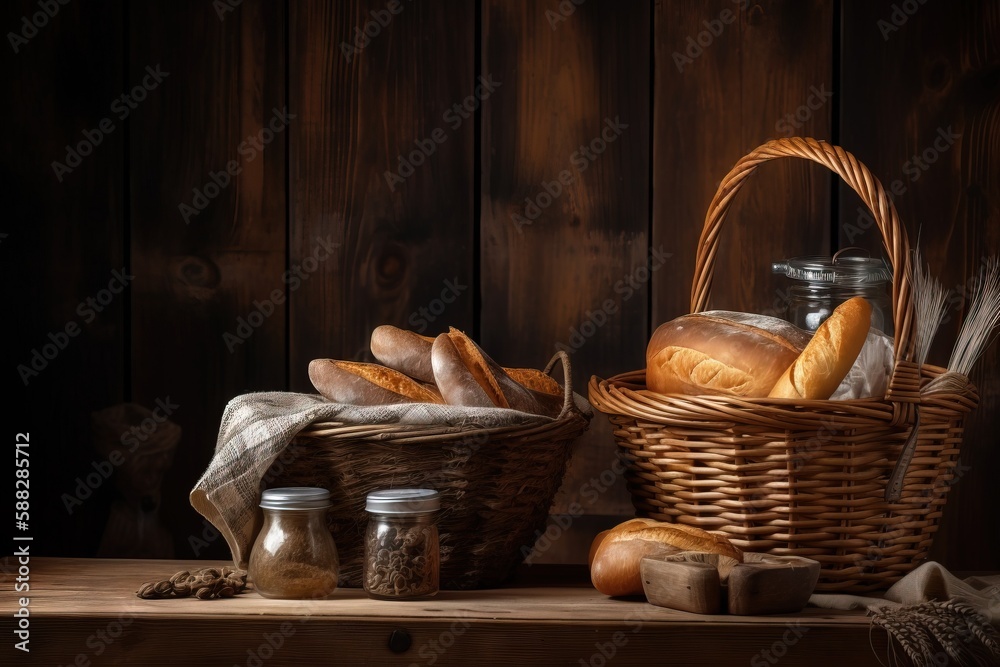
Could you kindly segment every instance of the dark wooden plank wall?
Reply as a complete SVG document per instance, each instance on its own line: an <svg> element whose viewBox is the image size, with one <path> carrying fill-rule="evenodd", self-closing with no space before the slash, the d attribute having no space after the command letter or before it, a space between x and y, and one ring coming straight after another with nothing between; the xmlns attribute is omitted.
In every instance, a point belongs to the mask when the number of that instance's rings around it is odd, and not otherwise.
<svg viewBox="0 0 1000 667"><path fill-rule="evenodd" d="M170 73L135 113L130 136L132 263L135 280L132 295L132 400L151 409L169 396L173 421L184 429L173 466L163 486L163 515L174 538L178 558L226 552L223 539L205 549L203 542L189 540L190 535L202 536L202 520L187 502L187 494L210 459L221 412L232 396L254 389L282 388L285 384L285 308L279 304L269 313L273 290L288 290L281 277L285 269L285 145L287 133L280 118L285 106L284 11L280 4L250 0L221 15L204 2L155 2L138 4L129 16L130 80L142 77L147 64ZM227 168L239 173L226 185Z"/></svg>
<svg viewBox="0 0 1000 667"><path fill-rule="evenodd" d="M370 359L369 337L373 328L385 322L431 335L452 326L473 331L473 211L475 122L465 109L455 110L477 87L474 74L475 6L467 2L459 5L407 1L393 4L394 14L382 0L335 3L320 1L290 3L290 105L298 116L291 127L289 261L306 269L321 240L337 244L332 257L319 263L291 299L289 372L293 390L312 391L306 372L310 360L319 357ZM355 35L366 29L375 34L364 41Z"/></svg>
<svg viewBox="0 0 1000 667"><path fill-rule="evenodd" d="M948 320L941 329L928 361L945 366L968 304L965 289L978 274L983 257L1000 254L1000 31L1000 6L993 2L925 3L915 12L898 11L893 2L844 3L844 25L860 27L844 31L842 67L843 91L842 139L895 195L894 203L914 245L920 234L920 247L932 270L953 293ZM994 344L981 360L972 378L980 390L981 404L967 423L958 476L953 483L933 555L957 569L995 568L1000 559L997 527L1000 523L1000 488L992 479L1000 467L1000 372L1000 345ZM859 211L859 202L853 192L841 195L839 233L841 246L856 245L880 252L878 230ZM886 72L892 72L892 85L887 85Z"/></svg>
<svg viewBox="0 0 1000 667"><path fill-rule="evenodd" d="M698 240L707 209L721 179L739 158L768 139L796 135L831 140L833 73L833 0L815 3L776 0L749 3L738 0L717 0L697 6L680 0L659 0L656 4L656 79L653 140L654 180L654 244L664 244L675 256L653 287L653 326L690 311L690 292ZM830 251L829 175L806 161L783 160L762 166L739 195L720 243L712 306L717 308L779 313L783 310L782 281L767 270L771 259Z"/></svg>
<svg viewBox="0 0 1000 667"><path fill-rule="evenodd" d="M450 324L473 332L504 365L542 365L559 344L572 351L575 383L639 366L651 328L687 310L697 237L716 184L740 156L770 137L804 134L842 142L887 182L907 177L904 164L949 125L962 136L897 199L902 216L947 285L962 284L983 254L998 251L996 154L997 16L989 2L931 3L893 18L894 2L743 0L562 3L526 0L454 4L372 0L244 3L69 4L4 64L13 77L3 160L13 222L0 231L0 265L13 313L37 313L22 325L8 328L8 370L18 366L124 263L136 277L127 296L111 303L26 391L13 372L25 418L48 448L39 511L50 520L39 550L60 556L93 554L115 489L106 483L71 517L58 497L98 459L90 435L90 412L130 399L149 408L169 396L184 434L164 486L161 511L179 556L225 556L221 539L202 547L203 524L187 503L187 493L209 458L224 403L239 392L264 389L309 390L305 366L314 357L366 358L369 330L384 321L435 333ZM766 272L771 259L855 244L875 247L874 233L849 234L858 203L842 193L831 197L832 177L816 166L789 160L764 166L740 196L723 236L713 306L780 313L783 283ZM994 530L997 490L989 481L1000 462L995 441L999 377L979 372L983 404L970 425L965 472L955 488L936 553L954 568L995 568L1000 549ZM601 415L581 442L554 511L582 500L588 514L537 560L579 561L594 530L631 511L620 483L590 502L583 485L608 468L613 447ZM111 99L141 82L147 65L170 73L64 184L55 181L49 164L110 112ZM606 118L626 124L586 166L573 154L604 131ZM37 7L26 0L6 5L4 25L16 26ZM232 159L242 173L203 201L206 192ZM242 143L270 125L273 135L261 151ZM659 265L648 280L640 278L652 251ZM993 349L980 367L996 369L1000 353ZM952 339L963 303L941 337ZM267 316L256 317L277 296L285 299Z"/></svg>
<svg viewBox="0 0 1000 667"><path fill-rule="evenodd" d="M30 432L30 479L29 534L36 538L32 551L84 555L96 551L114 490L101 476L77 493L77 476L86 478L95 457L91 433L91 413L124 399L127 380L127 298L108 290L109 281L125 266L124 158L125 124L112 102L123 93L124 41L122 2L115 0L61 5L51 18L30 2L4 3L2 13L5 38L2 66L7 91L3 108L2 162L4 214L0 227L0 263L4 294L3 334L8 403L2 411L6 440L13 441L16 432ZM80 497L66 508L61 495Z"/></svg>
<svg viewBox="0 0 1000 667"><path fill-rule="evenodd" d="M663 262L651 257L648 239L649 213L649 7L642 3L588 2L569 12L554 14L543 2L485 2L483 13L483 74L501 84L483 111L482 208L482 343L504 365L542 367L558 348L571 354L574 386L582 395L591 374L611 375L626 366L641 366L646 339L650 261L657 267ZM597 417L591 430L577 442L573 459L554 512L580 514L573 504L594 515L630 512L629 501L621 485L607 483L613 476L614 446L607 420ZM536 558L540 562L563 552L542 546ZM606 482L589 483L603 474ZM586 520L575 525L579 534Z"/></svg>

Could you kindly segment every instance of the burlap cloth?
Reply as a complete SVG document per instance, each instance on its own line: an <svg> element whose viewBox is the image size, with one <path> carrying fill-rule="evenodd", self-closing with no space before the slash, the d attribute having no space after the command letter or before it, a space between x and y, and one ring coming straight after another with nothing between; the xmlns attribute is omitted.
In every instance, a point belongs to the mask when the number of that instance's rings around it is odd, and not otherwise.
<svg viewBox="0 0 1000 667"><path fill-rule="evenodd" d="M482 429L553 422L552 418L501 408L474 408L418 403L368 407L332 403L318 395L281 392L263 392L241 395L231 400L225 408L213 458L189 495L192 506L219 530L229 544L234 565L245 569L259 522L257 518L261 480L276 459L300 430L318 419L357 424L393 424L471 426ZM573 394L577 409L589 415L592 409L582 396Z"/></svg>
<svg viewBox="0 0 1000 667"><path fill-rule="evenodd" d="M971 665L1000 665L1000 575L976 576L960 579L937 562L929 561L919 566L896 583L881 597L870 597L842 594L812 594L809 603L814 606L836 609L867 609L875 625L884 628L895 639L914 665L966 664Z"/></svg>

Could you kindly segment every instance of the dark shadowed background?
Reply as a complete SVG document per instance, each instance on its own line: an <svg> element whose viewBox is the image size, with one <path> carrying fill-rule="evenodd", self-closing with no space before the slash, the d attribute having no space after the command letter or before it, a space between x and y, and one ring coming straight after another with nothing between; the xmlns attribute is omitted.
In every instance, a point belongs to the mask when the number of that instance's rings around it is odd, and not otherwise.
<svg viewBox="0 0 1000 667"><path fill-rule="evenodd" d="M0 225L0 257L5 295L4 350L9 388L3 419L7 440L31 432L31 531L36 555L229 557L225 544L190 507L186 496L212 455L223 406L239 392L279 389L310 391L306 364L315 357L365 359L370 329L385 322L434 334L451 325L467 330L503 365L541 367L558 347L572 351L574 384L582 394L592 373L604 377L642 366L649 333L660 323L687 312L696 246L705 211L719 181L737 159L771 137L805 135L839 143L862 159L893 193L903 222L946 287L958 288L930 361L943 365L964 313L963 289L986 255L1000 252L1000 6L988 0L814 0L591 0L371 1L162 0L16 0L0 9L5 94L1 168L6 212ZM802 160L766 164L739 197L719 251L714 307L780 312L787 284L769 272L771 260L858 245L878 254L880 240L855 198L827 172ZM1000 347L993 345L973 375L983 399L968 423L959 476L951 491L933 555L953 569L996 569L1000 563ZM622 481L610 472L615 450L607 422L600 414L577 447L554 513L577 502L585 509L536 560L581 562L593 533L632 512ZM124 402L141 406L116 417Z"/></svg>

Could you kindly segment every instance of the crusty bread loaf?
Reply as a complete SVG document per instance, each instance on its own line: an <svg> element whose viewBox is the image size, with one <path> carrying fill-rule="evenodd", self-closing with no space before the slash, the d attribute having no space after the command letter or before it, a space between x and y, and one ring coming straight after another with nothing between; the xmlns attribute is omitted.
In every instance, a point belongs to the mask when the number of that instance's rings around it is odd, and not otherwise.
<svg viewBox="0 0 1000 667"><path fill-rule="evenodd" d="M721 394L745 397L765 397L780 375L798 356L809 341L809 334L786 321L767 316L727 311L709 311L679 317L658 327L651 338L647 350L646 384L648 389L660 393L680 393L692 395Z"/></svg>
<svg viewBox="0 0 1000 667"><path fill-rule="evenodd" d="M453 328L448 333L439 335L432 344L432 365L436 384L446 402L450 404L474 407L502 407L556 418L562 409L563 401L560 396L531 390L516 381L464 333Z"/></svg>
<svg viewBox="0 0 1000 667"><path fill-rule="evenodd" d="M556 396L563 396L563 389L553 377L545 373L540 370L527 368L508 368L504 367L504 371L515 381L523 386L535 391Z"/></svg>
<svg viewBox="0 0 1000 667"><path fill-rule="evenodd" d="M769 393L769 397L776 398L825 400L832 395L853 365L866 341L871 324L871 306L863 297L853 297L837 307L831 315L821 324L804 350L779 377Z"/></svg>
<svg viewBox="0 0 1000 667"><path fill-rule="evenodd" d="M423 385L397 371L375 364L327 359L317 359L310 362L309 369L310 380L319 393L330 401L355 405L381 405L412 402L443 403L442 397L434 388Z"/></svg>
<svg viewBox="0 0 1000 667"><path fill-rule="evenodd" d="M432 348L435 338L422 335L390 325L381 325L372 332L370 345L373 356L382 364L420 381L435 384L432 361ZM504 368L503 370L516 382L534 391L559 396L563 396L563 388L549 375L537 369L525 368Z"/></svg>
<svg viewBox="0 0 1000 667"><path fill-rule="evenodd" d="M382 364L423 382L434 383L431 361L431 349L434 338L425 336L389 325L380 325L373 330L370 341L372 355Z"/></svg>
<svg viewBox="0 0 1000 667"><path fill-rule="evenodd" d="M643 595L643 588L640 571L641 560L646 557L660 557L684 551L693 551L723 554L742 562L744 554L725 538L692 526L660 522L651 519L641 518L627 521L597 536L592 547L591 577L594 587L603 594L613 596Z"/></svg>

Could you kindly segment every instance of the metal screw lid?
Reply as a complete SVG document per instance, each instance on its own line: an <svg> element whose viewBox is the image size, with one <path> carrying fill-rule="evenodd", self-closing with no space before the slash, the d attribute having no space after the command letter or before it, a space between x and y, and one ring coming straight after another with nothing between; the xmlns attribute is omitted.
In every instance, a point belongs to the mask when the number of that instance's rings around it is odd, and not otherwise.
<svg viewBox="0 0 1000 667"><path fill-rule="evenodd" d="M853 248L846 248L836 253L832 258L823 256L805 256L772 263L772 273L783 274L790 278L815 283L845 283L849 284L870 283L888 283L892 281L892 271L886 261L865 256L852 256L843 253L860 250Z"/></svg>
<svg viewBox="0 0 1000 667"><path fill-rule="evenodd" d="M308 509L324 509L330 506L330 494L328 490L315 487L285 487L268 489L263 492L260 503L260 507L267 509L301 510Z"/></svg>
<svg viewBox="0 0 1000 667"><path fill-rule="evenodd" d="M369 493L366 498L366 510L378 514L399 515L427 513L438 510L440 506L440 496L438 492L430 489L389 489Z"/></svg>

